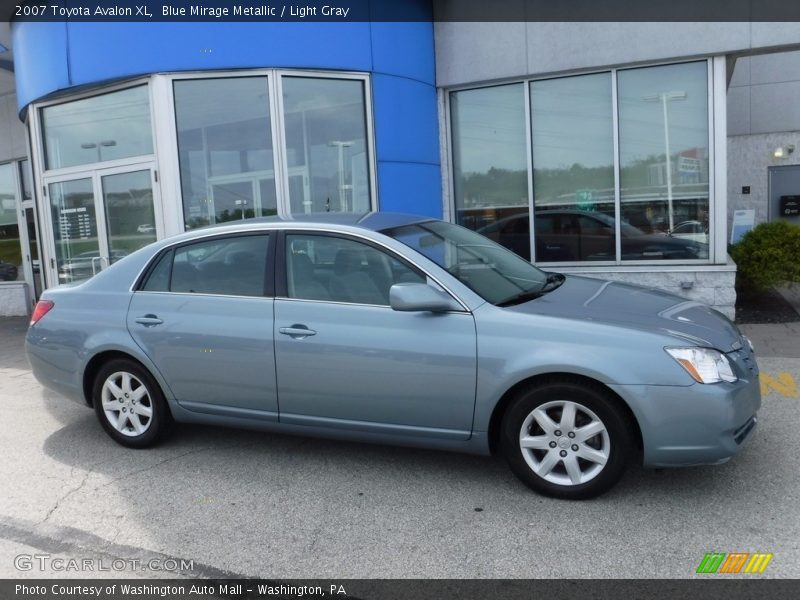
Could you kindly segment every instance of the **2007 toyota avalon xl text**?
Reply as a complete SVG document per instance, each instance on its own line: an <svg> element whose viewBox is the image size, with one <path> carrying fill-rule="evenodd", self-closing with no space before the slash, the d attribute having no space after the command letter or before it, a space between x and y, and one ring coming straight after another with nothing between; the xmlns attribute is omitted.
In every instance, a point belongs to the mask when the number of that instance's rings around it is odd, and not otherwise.
<svg viewBox="0 0 800 600"><path fill-rule="evenodd" d="M516 476L536 491L561 498L590 498L607 490L619 480L627 461L635 456L651 467L723 463L735 454L755 427L760 398L757 367L751 344L727 318L702 304L654 290L543 271L478 233L431 218L385 213L361 215L307 215L290 220L258 219L197 230L154 243L124 258L80 285L47 290L36 307L25 345L35 376L45 385L94 409L104 429L119 443L136 448L150 446L165 436L173 421L236 426L336 438L481 453L503 452Z"/></svg>

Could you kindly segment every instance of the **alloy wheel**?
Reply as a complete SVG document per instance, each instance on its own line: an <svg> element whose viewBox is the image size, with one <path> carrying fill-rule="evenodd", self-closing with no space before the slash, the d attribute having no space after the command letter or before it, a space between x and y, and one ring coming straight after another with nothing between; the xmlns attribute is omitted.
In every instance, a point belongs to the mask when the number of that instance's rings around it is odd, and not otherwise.
<svg viewBox="0 0 800 600"><path fill-rule="evenodd" d="M523 458L534 473L548 482L562 486L576 486L592 480L601 473L609 459L611 448L610 437L605 424L592 410L577 402L565 400L557 400L542 404L530 412L523 422L519 435L519 443Z"/></svg>
<svg viewBox="0 0 800 600"><path fill-rule="evenodd" d="M121 434L130 437L140 436L150 428L153 416L153 401L145 384L138 377L128 372L120 371L113 373L106 378L101 391L101 399L104 415L112 427Z"/></svg>

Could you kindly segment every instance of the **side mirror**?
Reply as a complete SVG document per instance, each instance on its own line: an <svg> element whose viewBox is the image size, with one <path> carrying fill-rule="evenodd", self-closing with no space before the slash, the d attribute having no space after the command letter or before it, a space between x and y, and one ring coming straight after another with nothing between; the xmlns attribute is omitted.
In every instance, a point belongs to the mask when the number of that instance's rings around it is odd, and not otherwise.
<svg viewBox="0 0 800 600"><path fill-rule="evenodd" d="M401 283L392 285L390 289L390 305L393 310L406 312L423 311L439 313L462 309L449 295L423 283Z"/></svg>

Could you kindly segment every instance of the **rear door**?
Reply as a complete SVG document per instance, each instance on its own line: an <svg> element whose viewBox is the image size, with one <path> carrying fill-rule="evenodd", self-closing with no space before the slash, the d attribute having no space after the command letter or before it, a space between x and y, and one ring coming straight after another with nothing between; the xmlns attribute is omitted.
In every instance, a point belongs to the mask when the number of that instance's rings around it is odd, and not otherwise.
<svg viewBox="0 0 800 600"><path fill-rule="evenodd" d="M161 372L179 403L189 409L207 413L275 421L278 413L273 342L273 314L272 235L261 233L206 238L181 245L163 253L133 297L127 317L128 328L134 339Z"/></svg>

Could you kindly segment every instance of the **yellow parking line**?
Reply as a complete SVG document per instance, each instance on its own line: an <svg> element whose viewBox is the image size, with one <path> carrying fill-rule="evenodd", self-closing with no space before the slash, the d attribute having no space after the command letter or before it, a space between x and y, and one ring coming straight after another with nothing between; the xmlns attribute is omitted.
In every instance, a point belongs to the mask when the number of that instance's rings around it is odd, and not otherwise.
<svg viewBox="0 0 800 600"><path fill-rule="evenodd" d="M774 376L762 371L759 376L761 394L766 395L773 392L788 398L794 398L798 397L798 385L792 375L787 372L780 372Z"/></svg>

